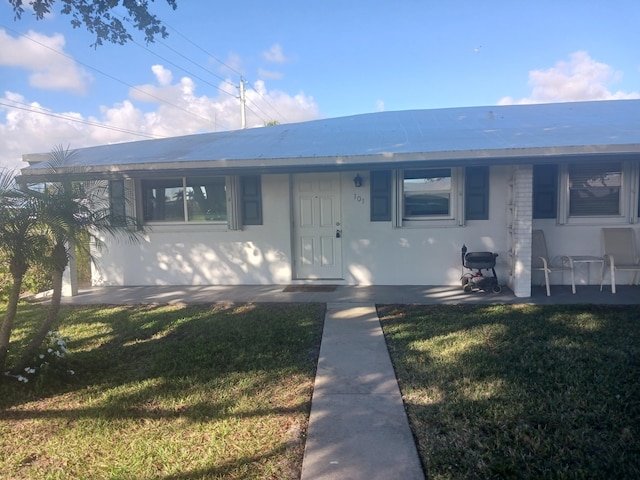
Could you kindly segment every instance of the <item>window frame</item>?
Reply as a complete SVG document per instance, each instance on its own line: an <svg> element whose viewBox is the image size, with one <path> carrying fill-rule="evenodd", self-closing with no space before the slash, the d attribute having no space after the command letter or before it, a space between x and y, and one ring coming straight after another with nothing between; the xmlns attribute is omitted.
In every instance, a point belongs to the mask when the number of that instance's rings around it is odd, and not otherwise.
<svg viewBox="0 0 640 480"><path fill-rule="evenodd" d="M230 222L230 216L233 210L230 200L232 189L232 178L228 176L212 175L205 178L225 178L225 194L226 218L223 220L189 220L187 189L193 187L189 185L188 179L192 179L195 177L183 176L169 176L155 179L141 179L140 184L141 216L143 224L152 226L173 225L228 225ZM171 182L179 181L181 186L168 188L182 189L182 208L183 220L171 219L173 220L146 220L145 216L146 198L146 191L150 188L156 188L158 187L149 186L148 183L161 183L162 181Z"/></svg>
<svg viewBox="0 0 640 480"><path fill-rule="evenodd" d="M464 225L464 167L443 167L450 171L450 180L449 213L446 215L405 216L405 200L404 183L406 171L435 171L442 170L442 167L414 167L407 169L398 169L393 171L394 198L395 204L392 209L393 217L392 221L395 228L418 227L447 227L460 226Z"/></svg>
<svg viewBox="0 0 640 480"><path fill-rule="evenodd" d="M570 174L570 168L579 168L582 164L572 163L566 163L559 165L560 176L558 224L573 225L594 225L627 224L636 222L638 214L636 206L638 202L637 195L637 188L632 187L638 183L638 169L637 162L631 162L620 160L615 160L615 164L620 164L620 177L621 175L619 198L619 213L614 215L571 215L570 192L571 179ZM594 164L584 164L584 166L591 166Z"/></svg>

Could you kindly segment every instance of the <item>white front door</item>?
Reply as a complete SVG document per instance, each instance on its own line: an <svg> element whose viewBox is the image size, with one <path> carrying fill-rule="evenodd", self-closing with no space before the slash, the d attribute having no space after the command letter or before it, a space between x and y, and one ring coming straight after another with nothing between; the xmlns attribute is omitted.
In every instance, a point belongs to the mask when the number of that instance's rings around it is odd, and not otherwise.
<svg viewBox="0 0 640 480"><path fill-rule="evenodd" d="M342 239L340 181L339 173L313 173L311 174L296 174L293 178L294 224L293 229L293 246L295 262L295 279L342 279Z"/></svg>

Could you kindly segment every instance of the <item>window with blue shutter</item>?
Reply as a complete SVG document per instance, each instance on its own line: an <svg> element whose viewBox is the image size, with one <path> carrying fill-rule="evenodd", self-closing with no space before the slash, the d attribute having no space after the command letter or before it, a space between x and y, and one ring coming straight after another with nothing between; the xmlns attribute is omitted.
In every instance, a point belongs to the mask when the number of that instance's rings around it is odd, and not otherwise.
<svg viewBox="0 0 640 480"><path fill-rule="evenodd" d="M252 176L244 176L240 177L241 190L240 194L241 216L242 225L262 225L263 221L262 212L261 177L257 174Z"/></svg>
<svg viewBox="0 0 640 480"><path fill-rule="evenodd" d="M557 212L558 178L558 166L550 163L545 165L534 165L533 170L533 219L552 219L556 218Z"/></svg>
<svg viewBox="0 0 640 480"><path fill-rule="evenodd" d="M465 168L465 214L466 220L489 220L489 167L483 166L476 166Z"/></svg>
<svg viewBox="0 0 640 480"><path fill-rule="evenodd" d="M370 195L371 199L370 206L370 219L372 222L383 221L391 221L392 177L391 171L372 171L370 174Z"/></svg>
<svg viewBox="0 0 640 480"><path fill-rule="evenodd" d="M111 221L114 226L122 226L126 225L126 201L125 184L124 180L111 180L109 183L109 196Z"/></svg>

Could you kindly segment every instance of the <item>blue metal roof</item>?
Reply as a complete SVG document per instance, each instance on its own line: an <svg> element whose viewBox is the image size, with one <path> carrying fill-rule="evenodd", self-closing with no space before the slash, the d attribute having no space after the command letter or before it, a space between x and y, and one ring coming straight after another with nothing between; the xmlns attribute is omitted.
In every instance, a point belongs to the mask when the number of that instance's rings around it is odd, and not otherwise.
<svg viewBox="0 0 640 480"><path fill-rule="evenodd" d="M384 112L234 131L210 133L98 146L78 149L73 164L94 172L123 172L141 170L207 168L250 168L341 167L422 161L453 161L507 158L546 157L616 153L640 153L640 100L616 100L570 103L457 108ZM43 172L37 164L23 169L23 174L35 174Z"/></svg>

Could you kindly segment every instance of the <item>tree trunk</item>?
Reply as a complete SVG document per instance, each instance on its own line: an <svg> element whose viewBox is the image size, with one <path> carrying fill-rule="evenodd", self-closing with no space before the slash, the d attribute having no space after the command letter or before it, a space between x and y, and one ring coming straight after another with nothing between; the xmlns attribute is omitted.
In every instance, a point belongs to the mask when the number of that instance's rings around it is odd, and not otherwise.
<svg viewBox="0 0 640 480"><path fill-rule="evenodd" d="M23 273L19 274L13 275L12 282L12 286L8 302L7 308L0 327L0 372L1 374L4 370L6 363L11 335L17 313L17 309L20 297L23 279Z"/></svg>
<svg viewBox="0 0 640 480"><path fill-rule="evenodd" d="M52 276L53 289L51 301L45 318L38 331L32 339L16 364L12 370L12 374L22 374L25 368L31 366L30 364L36 356L49 331L51 331L56 322L60 308L61 302L62 280L62 272L55 271Z"/></svg>
<svg viewBox="0 0 640 480"><path fill-rule="evenodd" d="M21 374L25 368L31 366L30 364L35 358L38 352L49 331L52 330L58 318L61 302L63 275L65 269L67 265L67 254L63 244L58 243L54 246L54 250L52 255L53 259L52 286L53 288L51 301L45 318L38 331L32 339L16 364L12 370L12 374Z"/></svg>

